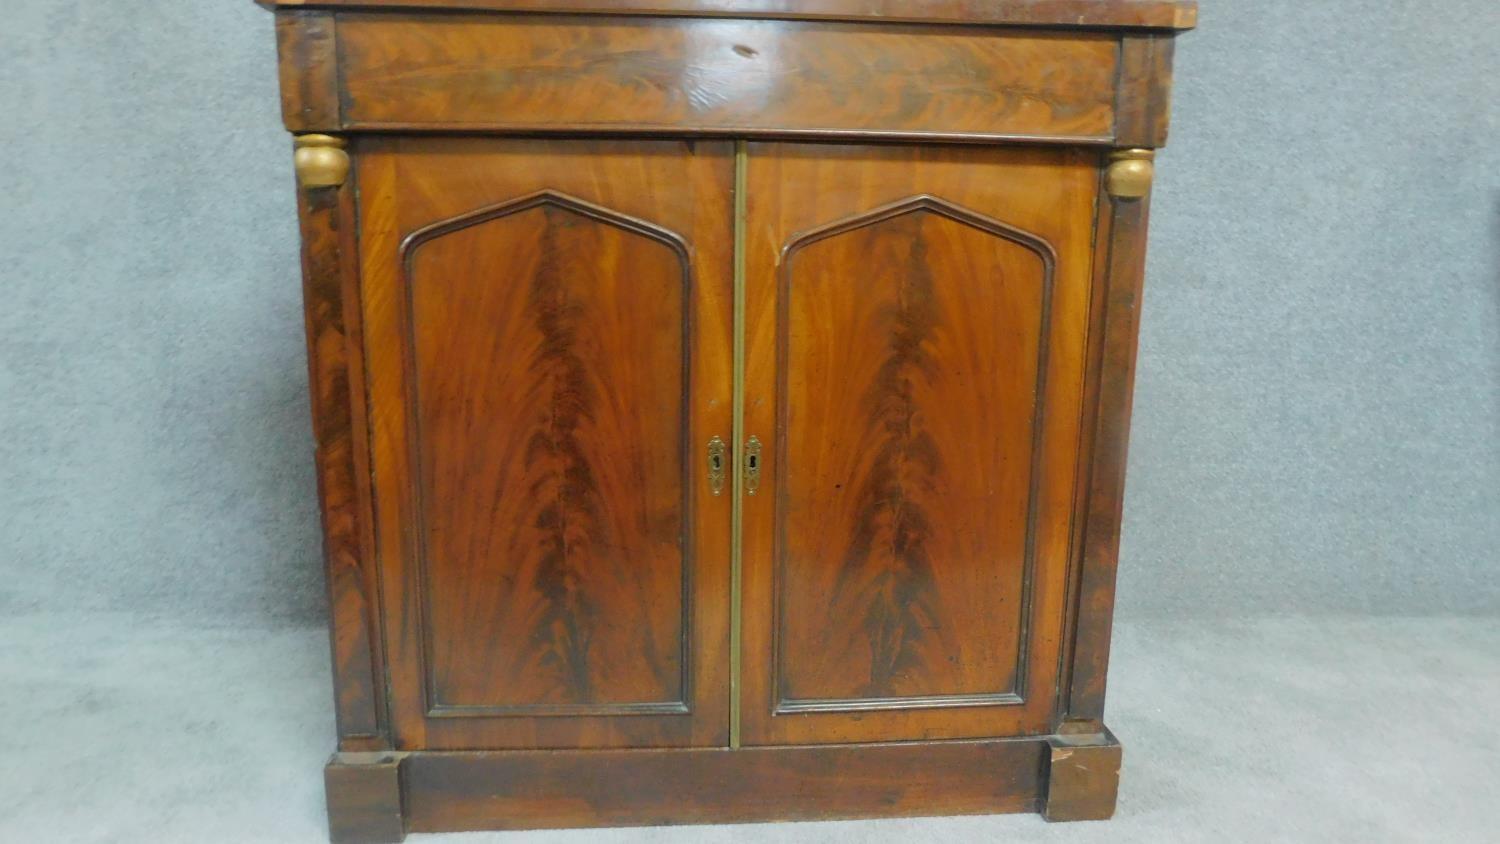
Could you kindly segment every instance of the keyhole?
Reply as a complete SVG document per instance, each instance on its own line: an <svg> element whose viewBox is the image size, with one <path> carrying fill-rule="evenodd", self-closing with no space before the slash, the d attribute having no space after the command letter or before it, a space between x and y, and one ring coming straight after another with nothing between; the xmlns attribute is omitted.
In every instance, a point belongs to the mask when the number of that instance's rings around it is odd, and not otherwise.
<svg viewBox="0 0 1500 844"><path fill-rule="evenodd" d="M748 467L753 470L758 468L758 455L753 455L748 456L747 463Z"/></svg>
<svg viewBox="0 0 1500 844"><path fill-rule="evenodd" d="M722 457L718 455L714 455L711 459L711 468L716 471L722 470Z"/></svg>

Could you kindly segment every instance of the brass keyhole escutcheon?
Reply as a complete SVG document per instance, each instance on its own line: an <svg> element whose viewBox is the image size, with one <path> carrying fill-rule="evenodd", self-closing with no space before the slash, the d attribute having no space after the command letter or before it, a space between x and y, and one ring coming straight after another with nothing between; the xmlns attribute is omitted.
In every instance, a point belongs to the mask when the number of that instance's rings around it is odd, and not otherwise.
<svg viewBox="0 0 1500 844"><path fill-rule="evenodd" d="M744 487L746 495L753 495L757 494L760 478L762 445L759 439L752 435L745 444L744 480Z"/></svg>
<svg viewBox="0 0 1500 844"><path fill-rule="evenodd" d="M709 442L707 447L708 479L711 494L715 496L722 496L727 476L727 448L725 442L719 436L714 436Z"/></svg>

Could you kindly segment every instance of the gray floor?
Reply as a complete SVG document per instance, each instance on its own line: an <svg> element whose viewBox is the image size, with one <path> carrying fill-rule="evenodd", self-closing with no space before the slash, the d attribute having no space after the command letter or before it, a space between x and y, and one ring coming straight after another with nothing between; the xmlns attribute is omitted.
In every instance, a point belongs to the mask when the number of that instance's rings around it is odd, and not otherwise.
<svg viewBox="0 0 1500 844"><path fill-rule="evenodd" d="M1109 824L1050 825L1030 816L807 824L411 837L415 843L608 844L612 842L1177 841L1500 841L1492 820L1500 794L1500 619L1376 619L1123 623L1118 631L1109 720L1127 747L1119 815ZM324 842L320 773L332 735L325 638L321 630L203 629L119 616L26 615L0 619L0 718L9 738L0 771L0 842Z"/></svg>

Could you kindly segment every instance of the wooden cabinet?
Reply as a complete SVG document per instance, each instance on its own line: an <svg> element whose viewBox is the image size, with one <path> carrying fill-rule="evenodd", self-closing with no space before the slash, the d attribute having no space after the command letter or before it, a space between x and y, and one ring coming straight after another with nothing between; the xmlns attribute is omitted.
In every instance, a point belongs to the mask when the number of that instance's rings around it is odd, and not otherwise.
<svg viewBox="0 0 1500 844"><path fill-rule="evenodd" d="M326 775L333 838L384 842L418 831L1043 810L1054 820L1110 816L1121 750L1102 718L1152 152L1164 142L1173 34L1193 24L1193 4L1166 0L822 0L796 4L758 0L324 0L265 2L276 11L285 117L296 143L315 428L331 607L339 743Z"/></svg>

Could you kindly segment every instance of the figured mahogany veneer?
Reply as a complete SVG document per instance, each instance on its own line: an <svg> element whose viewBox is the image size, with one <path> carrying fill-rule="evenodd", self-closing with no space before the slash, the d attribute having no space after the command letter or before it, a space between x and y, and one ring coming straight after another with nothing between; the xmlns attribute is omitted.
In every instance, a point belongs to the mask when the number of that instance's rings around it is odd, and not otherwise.
<svg viewBox="0 0 1500 844"><path fill-rule="evenodd" d="M389 495L376 497L398 747L454 749L553 746L661 746L722 743L726 733L728 508L706 495L697 445L729 429L731 285L730 208L713 200L732 191L732 150L724 143L511 141L373 138L360 149L362 258L376 475Z"/></svg>
<svg viewBox="0 0 1500 844"><path fill-rule="evenodd" d="M714 134L821 134L848 132L885 136L1045 136L1103 142L1111 137L1118 55L1117 40L1093 35L1066 40L1039 34L983 34L959 28L862 27L857 25L770 21L601 18L560 19L546 16L480 18L442 16L396 21L377 15L350 15L337 23L345 74L343 120L352 129L417 128L657 132L683 126Z"/></svg>
<svg viewBox="0 0 1500 844"><path fill-rule="evenodd" d="M745 711L747 744L949 738L1048 733L1051 727L1069 549L1068 510L1076 458L1097 174L1094 156L1074 151L754 144L749 148L747 290L747 432L777 431L776 459L766 461L762 484L775 495L747 501L745 512Z"/></svg>
<svg viewBox="0 0 1500 844"><path fill-rule="evenodd" d="M267 0L275 8L285 122L297 136L310 370L332 627L339 751L325 770L332 837L339 842L393 841L417 831L1038 811L1054 821L1109 817L1122 753L1102 717L1153 153L1166 140L1174 31L1193 25L1195 5L1163 0L620 0Z"/></svg>

